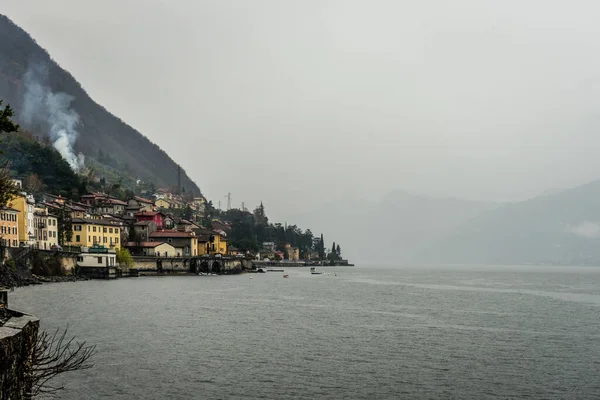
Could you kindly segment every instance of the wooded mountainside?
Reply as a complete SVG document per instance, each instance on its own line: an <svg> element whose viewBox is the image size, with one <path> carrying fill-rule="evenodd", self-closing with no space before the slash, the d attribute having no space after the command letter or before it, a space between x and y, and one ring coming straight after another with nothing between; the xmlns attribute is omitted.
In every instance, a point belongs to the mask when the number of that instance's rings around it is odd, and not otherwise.
<svg viewBox="0 0 600 400"><path fill-rule="evenodd" d="M45 83L52 92L65 94L74 97L70 106L79 116L79 121L77 125L78 137L74 145L75 152L81 152L86 158L120 171L124 175L153 183L157 187L173 188L177 185L178 164L155 144L136 130L93 101L77 81L68 72L63 69L23 30L5 16L0 15L0 79L0 97L13 107L17 121L22 127L36 135L46 135L50 128L41 123L31 127L24 119L25 76L30 68L34 65L44 70ZM200 190L182 169L181 174L181 183L190 192L201 194Z"/></svg>

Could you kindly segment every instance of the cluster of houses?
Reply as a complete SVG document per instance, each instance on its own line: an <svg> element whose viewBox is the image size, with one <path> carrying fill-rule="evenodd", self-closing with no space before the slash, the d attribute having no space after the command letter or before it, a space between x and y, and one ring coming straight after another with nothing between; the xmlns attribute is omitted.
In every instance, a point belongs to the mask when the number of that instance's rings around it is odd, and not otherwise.
<svg viewBox="0 0 600 400"><path fill-rule="evenodd" d="M47 250L60 250L64 246L83 248L104 248L116 251L126 247L132 255L163 257L184 257L233 253L227 249L227 224L214 221L212 229L208 229L192 221L174 216L173 211L179 208L188 207L198 214L203 213L205 198L195 198L183 203L180 196L173 195L168 190L159 189L152 199L135 196L124 201L103 193L90 193L81 197L79 203L55 195L45 194L36 200L32 195L23 191L9 202L5 208L0 209L0 244L4 247L31 247ZM61 239L58 232L64 231L65 227L59 227L62 221L69 221L66 228L71 231ZM17 185L22 186L20 181L15 181Z"/></svg>
<svg viewBox="0 0 600 400"><path fill-rule="evenodd" d="M285 244L284 251L280 251L276 250L276 244L273 242L263 242L262 248L258 253L256 257L259 260L284 260L287 252L287 260L296 262L300 260L300 255L299 248L291 246L289 243Z"/></svg>

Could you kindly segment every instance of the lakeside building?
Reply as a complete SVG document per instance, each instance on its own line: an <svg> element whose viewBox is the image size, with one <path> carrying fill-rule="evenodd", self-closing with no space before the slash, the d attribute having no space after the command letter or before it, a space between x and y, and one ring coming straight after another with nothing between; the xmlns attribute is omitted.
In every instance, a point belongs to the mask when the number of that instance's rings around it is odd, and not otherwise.
<svg viewBox="0 0 600 400"><path fill-rule="evenodd" d="M129 250L132 255L137 256L162 257L173 257L177 256L177 251L175 247L168 243L144 241L139 243L133 242L128 242L123 245Z"/></svg>
<svg viewBox="0 0 600 400"><path fill-rule="evenodd" d="M149 235L150 237L149 241L154 242L168 243L174 247L176 252L175 256L198 256L198 239L194 232L186 232L174 230L157 230Z"/></svg>
<svg viewBox="0 0 600 400"><path fill-rule="evenodd" d="M227 254L227 241L226 237L224 233L209 229L205 228L194 228L193 231L198 238L198 255L202 255L207 254L212 255L219 254L223 255Z"/></svg>
<svg viewBox="0 0 600 400"><path fill-rule="evenodd" d="M83 251L77 256L77 261L76 268L79 274L92 278L107 279L113 279L117 278L117 269L116 254L115 250L110 250L103 246L99 245L95 245L88 248L82 248Z"/></svg>
<svg viewBox="0 0 600 400"><path fill-rule="evenodd" d="M34 211L35 201L32 195L28 195L24 191L10 201L9 202L8 207L19 211L18 224L18 229L19 235L18 240L20 246L24 245L35 246L36 242L34 228Z"/></svg>
<svg viewBox="0 0 600 400"><path fill-rule="evenodd" d="M10 208L0 208L0 245L3 247L19 247L19 217L20 211ZM1 253L0 256L4 256Z"/></svg>
<svg viewBox="0 0 600 400"><path fill-rule="evenodd" d="M34 230L38 249L49 250L54 246L58 246L58 221L57 217L49 213L47 208L40 208L36 207L34 210Z"/></svg>
<svg viewBox="0 0 600 400"><path fill-rule="evenodd" d="M76 218L72 218L72 231L73 235L71 241L66 245L74 246L89 247L95 245L101 245L116 250L121 249L121 227L116 222L102 219Z"/></svg>

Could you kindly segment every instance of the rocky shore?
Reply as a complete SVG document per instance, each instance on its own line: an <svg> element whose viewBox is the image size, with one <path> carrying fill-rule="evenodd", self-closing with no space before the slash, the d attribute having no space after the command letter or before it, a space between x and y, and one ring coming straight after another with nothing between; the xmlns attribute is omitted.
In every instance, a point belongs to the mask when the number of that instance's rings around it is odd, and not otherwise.
<svg viewBox="0 0 600 400"><path fill-rule="evenodd" d="M80 276L43 276L33 275L30 277L23 277L15 272L10 266L5 264L0 266L0 288L10 288L42 284L42 283L61 282L70 282L88 280L88 278Z"/></svg>

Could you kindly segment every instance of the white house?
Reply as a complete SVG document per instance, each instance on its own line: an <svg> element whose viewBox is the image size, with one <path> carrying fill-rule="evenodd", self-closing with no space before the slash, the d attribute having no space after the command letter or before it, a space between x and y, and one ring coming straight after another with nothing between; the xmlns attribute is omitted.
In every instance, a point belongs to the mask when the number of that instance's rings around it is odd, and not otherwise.
<svg viewBox="0 0 600 400"><path fill-rule="evenodd" d="M81 267L115 267L117 263L116 262L116 254L113 250L113 252L103 253L80 253L77 257L77 265Z"/></svg>

